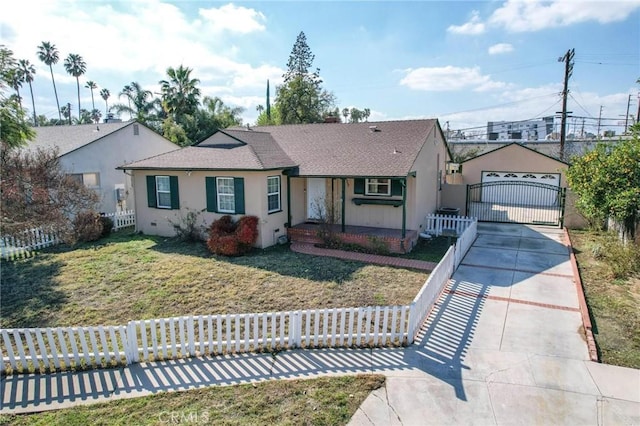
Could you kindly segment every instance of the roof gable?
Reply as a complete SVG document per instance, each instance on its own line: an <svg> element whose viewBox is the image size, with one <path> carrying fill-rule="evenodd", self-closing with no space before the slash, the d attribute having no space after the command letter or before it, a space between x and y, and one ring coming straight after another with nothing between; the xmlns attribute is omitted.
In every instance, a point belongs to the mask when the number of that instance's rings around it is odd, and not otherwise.
<svg viewBox="0 0 640 426"><path fill-rule="evenodd" d="M513 142L508 144L492 150L483 153L471 158L464 160L462 163L470 162L481 157L489 155L501 150L510 149L522 149L550 159L564 165L569 165L569 163L561 160L540 152L521 144L516 142Z"/></svg>
<svg viewBox="0 0 640 426"><path fill-rule="evenodd" d="M50 126L34 127L35 135L34 140L29 142L23 149L30 151L34 151L38 149L49 149L58 148L58 156L62 156L103 138L135 123L136 122L125 122L123 123L105 123L97 124Z"/></svg>

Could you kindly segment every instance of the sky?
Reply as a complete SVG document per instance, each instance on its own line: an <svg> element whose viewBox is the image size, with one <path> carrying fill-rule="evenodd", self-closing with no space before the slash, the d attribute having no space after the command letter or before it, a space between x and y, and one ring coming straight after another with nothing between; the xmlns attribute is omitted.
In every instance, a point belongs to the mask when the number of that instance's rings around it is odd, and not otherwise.
<svg viewBox="0 0 640 426"><path fill-rule="evenodd" d="M192 76L199 79L202 95L220 97L227 105L244 107L243 122L253 124L258 114L256 106L265 104L266 80L270 79L272 103L297 35L304 30L325 88L334 93L339 108L370 108L369 121L438 118L442 127L472 133L486 130L487 121L516 121L554 115L560 110L565 63L558 61L569 49L575 49L574 67L569 83L569 132L576 131L585 120L587 129L593 129L601 115L603 127L622 132L630 96L629 114L638 112L640 67L640 0L587 2L583 0L411 1L342 2L284 1L243 2L134 0L128 1L43 1L21 0L3 8L0 18L0 43L10 48L18 59L28 59L37 67L33 88L37 113L57 117L54 93L48 66L39 61L35 52L42 41L50 41L59 49L61 58L53 69L61 104L70 103L77 112L76 81L64 71L63 60L69 53L81 54L87 64L87 73L81 77L81 107L91 109L91 92L82 86L90 79L100 86L94 93L96 107L104 112L105 104L96 92L105 87L111 92L110 105L118 102L117 94L133 80L152 92L159 92L159 81L165 77L167 68L183 65L193 69ZM25 106L32 104L26 84L22 91Z"/></svg>

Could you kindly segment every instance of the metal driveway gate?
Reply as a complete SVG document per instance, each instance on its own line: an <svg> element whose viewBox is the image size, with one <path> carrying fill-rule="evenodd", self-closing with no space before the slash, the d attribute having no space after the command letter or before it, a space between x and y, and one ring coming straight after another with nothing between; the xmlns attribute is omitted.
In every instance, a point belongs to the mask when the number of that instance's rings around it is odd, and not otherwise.
<svg viewBox="0 0 640 426"><path fill-rule="evenodd" d="M468 185L466 203L468 216L475 217L480 221L493 222L506 222L562 226L564 213L565 199L565 189L558 186L535 182L511 181L494 181Z"/></svg>

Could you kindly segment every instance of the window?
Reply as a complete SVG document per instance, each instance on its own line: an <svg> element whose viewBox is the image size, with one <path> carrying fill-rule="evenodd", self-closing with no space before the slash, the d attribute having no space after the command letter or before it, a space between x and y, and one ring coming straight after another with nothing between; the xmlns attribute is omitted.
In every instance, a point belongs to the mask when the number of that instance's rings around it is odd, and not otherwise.
<svg viewBox="0 0 640 426"><path fill-rule="evenodd" d="M390 179L373 178L371 179L366 179L366 188L365 195L382 195L387 196L391 195L391 184Z"/></svg>
<svg viewBox="0 0 640 426"><path fill-rule="evenodd" d="M244 179L239 177L205 177L206 205L206 211L216 213L241 214L245 214L244 191Z"/></svg>
<svg viewBox="0 0 640 426"><path fill-rule="evenodd" d="M156 176L156 190L157 208L171 208L171 196L170 181L169 176Z"/></svg>
<svg viewBox="0 0 640 426"><path fill-rule="evenodd" d="M271 176L267 178L267 188L268 210L269 213L276 212L281 210L280 185L280 176Z"/></svg>
<svg viewBox="0 0 640 426"><path fill-rule="evenodd" d="M235 202L234 179L229 177L216 177L217 199L218 212L231 213L235 213Z"/></svg>
<svg viewBox="0 0 640 426"><path fill-rule="evenodd" d="M83 184L88 188L96 189L94 188L100 188L100 177L99 173L80 173L78 174L70 174L71 178L76 181Z"/></svg>
<svg viewBox="0 0 640 426"><path fill-rule="evenodd" d="M179 209L178 176L158 176L146 175L148 207L152 208L171 209Z"/></svg>

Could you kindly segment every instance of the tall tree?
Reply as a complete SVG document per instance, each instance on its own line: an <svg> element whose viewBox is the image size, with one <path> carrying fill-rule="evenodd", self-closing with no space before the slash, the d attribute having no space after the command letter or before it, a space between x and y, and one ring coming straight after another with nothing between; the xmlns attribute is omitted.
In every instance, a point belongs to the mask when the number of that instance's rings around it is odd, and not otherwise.
<svg viewBox="0 0 640 426"><path fill-rule="evenodd" d="M71 124L71 110L68 104L67 105L63 105L60 110L62 115L67 123L70 124Z"/></svg>
<svg viewBox="0 0 640 426"><path fill-rule="evenodd" d="M212 97L204 96L201 109L200 107L195 116L196 129L185 128L190 139L195 142L200 141L211 135L218 129L241 125L242 121L241 115L245 109L238 107L232 107L225 105L223 101L218 97Z"/></svg>
<svg viewBox="0 0 640 426"><path fill-rule="evenodd" d="M110 97L110 93L108 89L104 88L100 91L100 95L105 102L105 117L108 117L109 110L108 103L108 98Z"/></svg>
<svg viewBox="0 0 640 426"><path fill-rule="evenodd" d="M346 107L342 109L342 114L344 117L345 124L347 121L350 113L349 108L346 108Z"/></svg>
<svg viewBox="0 0 640 426"><path fill-rule="evenodd" d="M85 88L89 88L91 92L92 106L92 110L95 110L94 94L93 91L95 89L98 87L96 83L90 80L86 82L85 87Z"/></svg>
<svg viewBox="0 0 640 426"><path fill-rule="evenodd" d="M319 75L320 70L316 68L315 72L309 72L315 57L308 45L303 31L298 36L291 52L287 65L287 72L283 75L284 83L277 88L277 95L275 106L278 111L283 124L307 123L320 122L329 110L330 112L335 102L333 94L322 89L322 81Z"/></svg>
<svg viewBox="0 0 640 426"><path fill-rule="evenodd" d="M35 107L35 101L33 93L32 84L36 71L34 66L26 59L18 60L20 71L23 81L28 83L29 85L32 102L32 106L33 120L34 126L37 126L36 112Z"/></svg>
<svg viewBox="0 0 640 426"><path fill-rule="evenodd" d="M178 68L168 67L167 72L168 80L160 80L162 96L162 104L167 114L173 115L174 120L179 124L183 115L191 115L195 113L199 104L200 92L197 86L201 80L191 77L192 69L180 65Z"/></svg>
<svg viewBox="0 0 640 426"><path fill-rule="evenodd" d="M8 84L16 91L16 98L20 108L22 108L21 99L22 99L19 91L22 86L24 80L23 79L21 69L15 66L7 70L6 75Z"/></svg>
<svg viewBox="0 0 640 426"><path fill-rule="evenodd" d="M119 97L126 97L128 104L118 104L111 106L120 114L124 112L128 113L131 118L146 124L151 121L157 121L159 114L160 104L158 99L153 97L153 93L149 90L143 89L139 83L134 81L124 87L122 92L120 92Z"/></svg>
<svg viewBox="0 0 640 426"><path fill-rule="evenodd" d="M59 60L59 54L54 44L47 42L43 41L39 47L38 45L38 50L37 54L39 59L44 63L49 66L53 85L57 108L60 120L62 121L62 116L61 114L59 101L53 72L52 65L57 63Z"/></svg>
<svg viewBox="0 0 640 426"><path fill-rule="evenodd" d="M161 96L162 108L166 116L162 126L164 135L171 140L182 145L191 143L197 140L199 132L197 128L198 124L196 116L198 109L200 95L200 91L198 87L199 79L191 77L192 69L180 65L178 68L168 67L167 72L168 80L160 80L161 90Z"/></svg>
<svg viewBox="0 0 640 426"><path fill-rule="evenodd" d="M102 114L100 110L94 108L90 113L91 118L95 124L99 123L100 119L102 116Z"/></svg>
<svg viewBox="0 0 640 426"><path fill-rule="evenodd" d="M80 87L79 82L79 77L83 75L86 71L86 64L81 56L77 54L71 54L64 60L64 66L67 72L71 75L76 78L77 84L78 113L78 119L81 119Z"/></svg>
<svg viewBox="0 0 640 426"><path fill-rule="evenodd" d="M26 123L24 111L15 96L5 97L5 88L12 85L11 78L16 66L12 51L4 46L0 44L0 139L3 151L25 144L27 140L32 139L34 135L32 128ZM4 203L4 194L3 196L3 205Z"/></svg>

